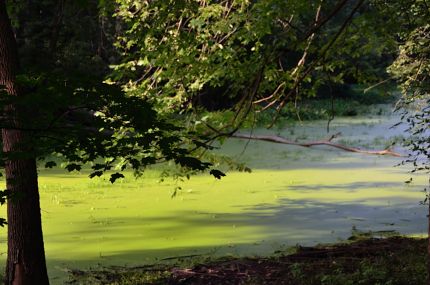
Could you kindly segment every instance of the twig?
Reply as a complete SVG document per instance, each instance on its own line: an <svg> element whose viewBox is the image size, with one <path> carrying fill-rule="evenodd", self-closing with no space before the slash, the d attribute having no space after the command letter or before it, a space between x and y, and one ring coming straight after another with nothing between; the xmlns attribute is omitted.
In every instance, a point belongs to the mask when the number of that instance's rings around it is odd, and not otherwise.
<svg viewBox="0 0 430 285"><path fill-rule="evenodd" d="M387 79L386 79L375 84L363 90L363 93L367 93L370 90L389 81L393 78L389 78Z"/></svg>

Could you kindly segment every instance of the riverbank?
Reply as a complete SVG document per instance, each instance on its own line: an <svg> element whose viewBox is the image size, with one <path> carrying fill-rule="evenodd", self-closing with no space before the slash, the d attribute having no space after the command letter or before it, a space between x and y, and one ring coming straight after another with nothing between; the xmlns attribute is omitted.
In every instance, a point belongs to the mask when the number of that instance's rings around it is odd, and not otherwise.
<svg viewBox="0 0 430 285"><path fill-rule="evenodd" d="M328 284L333 285L364 284L417 285L426 284L426 239L418 239L403 237L373 238L351 237L357 241L326 246L304 247L294 247L294 253L277 252L274 256L263 258L225 258L198 264L188 267L168 267L158 266L123 268L119 267L107 268L101 271L71 271L71 278L68 284L102 284L119 285L144 284L159 285L163 284L212 285L232 285L243 284L251 285L274 284L315 285Z"/></svg>

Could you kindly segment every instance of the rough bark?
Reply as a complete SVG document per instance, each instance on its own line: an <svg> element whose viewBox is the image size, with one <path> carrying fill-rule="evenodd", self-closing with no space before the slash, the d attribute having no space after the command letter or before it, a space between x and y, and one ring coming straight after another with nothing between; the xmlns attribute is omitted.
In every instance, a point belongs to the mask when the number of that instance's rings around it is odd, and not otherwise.
<svg viewBox="0 0 430 285"><path fill-rule="evenodd" d="M49 284L46 266L43 239L37 177L36 162L34 158L21 155L30 151L28 146L31 138L28 133L15 129L14 126L18 127L19 110L12 106L6 106L5 112L11 125L9 129L2 129L3 155L6 159L5 163L6 185L11 194L7 204L8 238L8 251L5 280L6 285L42 285ZM5 0L0 0L0 83L9 96L20 96L16 80L16 73L19 67L16 43L6 9Z"/></svg>

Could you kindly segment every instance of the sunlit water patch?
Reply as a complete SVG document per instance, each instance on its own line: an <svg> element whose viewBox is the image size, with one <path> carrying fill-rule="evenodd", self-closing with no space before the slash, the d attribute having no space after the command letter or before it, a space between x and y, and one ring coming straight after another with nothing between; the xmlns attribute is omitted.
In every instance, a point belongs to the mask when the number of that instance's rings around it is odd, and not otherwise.
<svg viewBox="0 0 430 285"><path fill-rule="evenodd" d="M426 178L422 176L416 176L411 184L403 183L411 177L405 168L392 167L401 162L401 158L375 156L344 152L324 147L315 149L231 139L221 148L221 152L236 155L253 169L252 173L229 172L228 176L219 181L208 175L197 176L181 184L182 189L174 199L170 194L177 185L173 182L158 183L158 172L150 171L142 178L137 180L130 176L114 185L103 179L89 180L85 174L66 175L59 171L41 171L40 176L40 190L46 250L50 275L53 284L62 284L67 268L82 268L87 266L136 264L175 261L174 257L201 255L208 256L231 255L261 255L270 254L279 249L298 244L307 245L324 242L332 242L348 238L353 230L370 231L397 231L404 234L426 234L425 208L418 203L425 197L422 192ZM393 137L403 134L389 129L393 120L381 117L333 121L331 132L341 132L345 143L367 145L374 148L380 147ZM280 135L310 140L328 136L324 131L325 122L314 122L314 124L280 130ZM2 230L1 252L5 252L5 230ZM253 132L268 132L257 130Z"/></svg>

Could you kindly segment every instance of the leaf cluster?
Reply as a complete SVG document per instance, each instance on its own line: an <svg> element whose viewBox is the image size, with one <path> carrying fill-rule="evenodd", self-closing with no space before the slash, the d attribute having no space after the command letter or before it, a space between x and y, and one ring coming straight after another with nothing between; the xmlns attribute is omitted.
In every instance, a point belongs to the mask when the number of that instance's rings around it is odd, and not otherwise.
<svg viewBox="0 0 430 285"><path fill-rule="evenodd" d="M81 170L83 165L93 163L91 177L99 176L116 168L121 172L130 169L136 172L142 171L146 166L163 161L173 161L184 168L200 171L207 169L212 165L193 157L193 150L207 146L197 134L189 133L181 127L160 117L147 99L125 94L119 87L102 83L99 78L92 78L87 75L70 74L63 78L57 74L38 74L37 76L19 75L18 80L24 96L2 96L0 102L0 110L4 110L1 115L0 128L26 132L25 140L17 150L2 154L1 161L30 158L48 159L53 155L66 162L67 171ZM111 182L124 176L119 172L111 174ZM56 165L55 161L48 160L46 167L52 167Z"/></svg>

